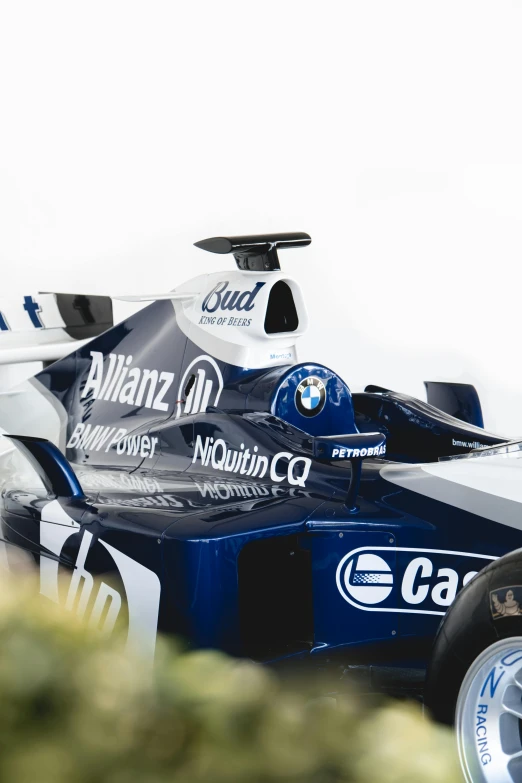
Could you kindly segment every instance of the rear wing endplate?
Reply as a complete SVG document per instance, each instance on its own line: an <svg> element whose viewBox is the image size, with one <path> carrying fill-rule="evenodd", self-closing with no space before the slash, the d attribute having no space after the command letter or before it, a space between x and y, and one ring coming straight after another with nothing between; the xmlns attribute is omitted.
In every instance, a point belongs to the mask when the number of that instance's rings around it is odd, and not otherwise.
<svg viewBox="0 0 522 783"><path fill-rule="evenodd" d="M85 343L113 326L113 311L111 298L107 296L59 293L39 293L35 295L0 297L0 365L15 364L37 361L50 362L61 358L72 352Z"/></svg>

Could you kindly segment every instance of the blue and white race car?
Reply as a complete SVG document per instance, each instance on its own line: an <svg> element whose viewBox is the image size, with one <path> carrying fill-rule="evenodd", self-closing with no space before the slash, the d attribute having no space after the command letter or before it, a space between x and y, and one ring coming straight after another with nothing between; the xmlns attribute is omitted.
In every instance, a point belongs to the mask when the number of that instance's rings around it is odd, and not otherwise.
<svg viewBox="0 0 522 783"><path fill-rule="evenodd" d="M472 386L428 383L428 403L375 386L355 394L335 372L315 361L297 362L296 342L309 322L299 285L279 268L278 250L309 245L307 233L208 239L196 244L205 251L233 255L237 268L197 277L167 294L136 297L151 304L108 330L108 304L103 298L51 299L55 322L32 297L25 314L33 327L67 333L66 348L77 348L53 363L0 400L0 425L7 436L0 462L2 481L2 560L16 572L22 551L39 569L41 595L86 618L92 627L109 633L119 616L128 624L128 644L152 659L158 630L181 635L193 646L216 648L276 665L293 661L336 670L341 685L353 675L369 689L421 691L436 629L463 586L450 615L461 618L439 635L430 677L430 702L441 718L452 720L459 689L475 659L498 632L516 627L522 649L522 575L480 590L482 574L498 573L498 559L521 545L522 451L483 429L479 401ZM478 610L457 612L474 589L491 634L474 626ZM457 668L449 640L466 626L469 653L459 648ZM498 661L479 674L499 694ZM522 760L522 742L511 726L510 747ZM479 771L500 767L474 751ZM12 331L7 313L0 313L1 339ZM465 695L462 709L474 720L478 707ZM71 318L76 324L80 346L69 340ZM510 681L520 704L522 680ZM479 714L491 722L483 693ZM25 358L49 358L42 347ZM507 659L504 646L493 661Z"/></svg>

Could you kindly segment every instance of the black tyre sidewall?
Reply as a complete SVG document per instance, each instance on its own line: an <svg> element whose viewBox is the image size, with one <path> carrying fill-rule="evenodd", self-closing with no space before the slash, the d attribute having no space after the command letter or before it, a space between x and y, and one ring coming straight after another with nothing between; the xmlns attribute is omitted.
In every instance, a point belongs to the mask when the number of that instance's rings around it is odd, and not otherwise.
<svg viewBox="0 0 522 783"><path fill-rule="evenodd" d="M490 596L492 592L508 587L520 585L522 594L522 549L503 557L486 567L460 592L444 619L437 634L428 668L425 692L425 702L435 719L449 725L453 725L456 704L461 684L470 666L480 653L499 639L522 636L522 615L493 619Z"/></svg>

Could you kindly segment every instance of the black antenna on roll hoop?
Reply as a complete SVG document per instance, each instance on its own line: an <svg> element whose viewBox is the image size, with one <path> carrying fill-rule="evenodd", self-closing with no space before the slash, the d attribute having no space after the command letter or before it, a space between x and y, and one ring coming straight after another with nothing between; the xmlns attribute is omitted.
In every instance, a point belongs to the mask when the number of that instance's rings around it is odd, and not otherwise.
<svg viewBox="0 0 522 783"><path fill-rule="evenodd" d="M301 232L285 233L231 237L216 237L207 239L194 243L196 247L215 253L222 254L233 253L239 270L256 272L267 271L277 271L281 269L277 252L280 249L305 247L311 243L311 238L307 233Z"/></svg>

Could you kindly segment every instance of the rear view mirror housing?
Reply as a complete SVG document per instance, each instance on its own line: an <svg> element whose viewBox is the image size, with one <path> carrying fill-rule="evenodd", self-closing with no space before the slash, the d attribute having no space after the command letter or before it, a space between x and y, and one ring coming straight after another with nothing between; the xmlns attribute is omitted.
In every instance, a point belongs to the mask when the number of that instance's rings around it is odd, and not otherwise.
<svg viewBox="0 0 522 783"><path fill-rule="evenodd" d="M329 460L360 459L371 457L383 457L386 452L386 436L378 431L373 433L359 433L318 437L314 438L313 445L314 458Z"/></svg>
<svg viewBox="0 0 522 783"><path fill-rule="evenodd" d="M383 457L386 452L386 436L378 431L373 433L358 433L319 437L313 438L313 453L315 458L333 461L350 459L352 470L345 505L350 513L358 513L356 502L360 484L363 459L371 457Z"/></svg>

